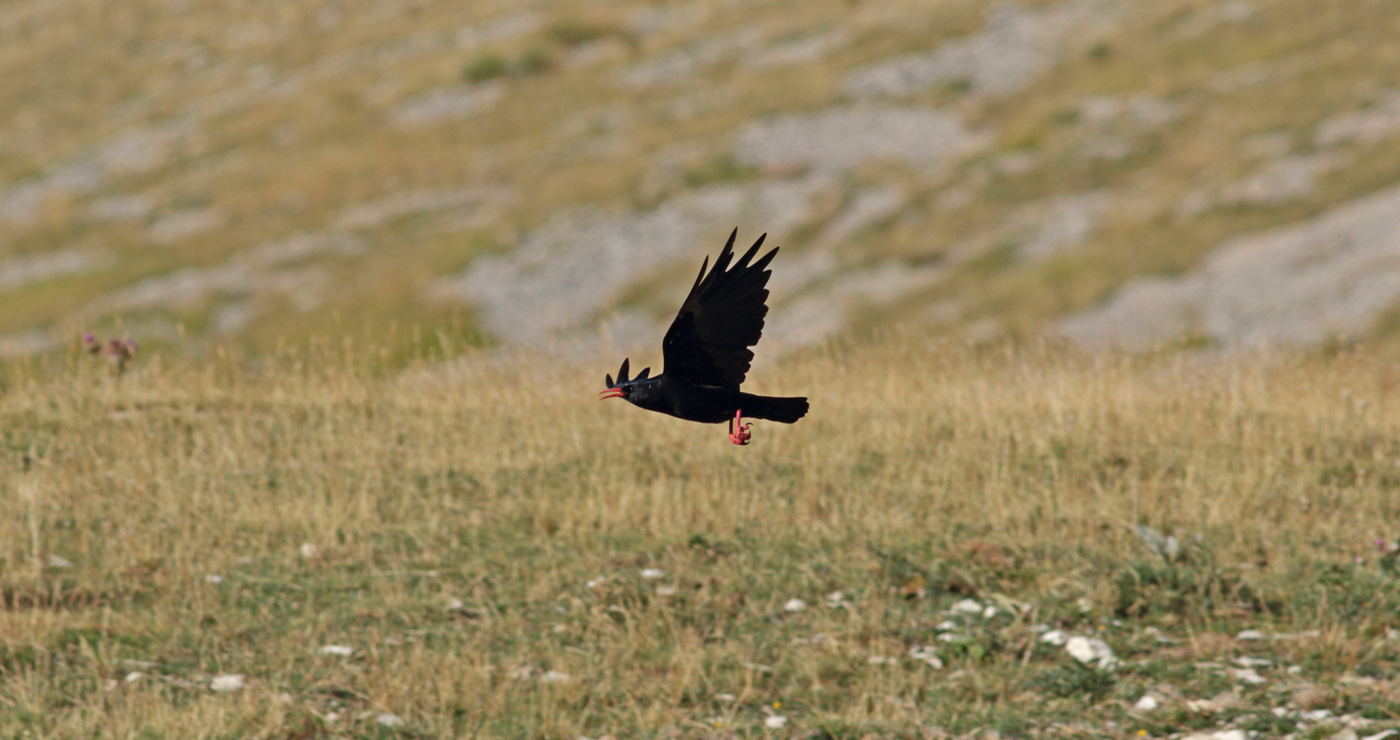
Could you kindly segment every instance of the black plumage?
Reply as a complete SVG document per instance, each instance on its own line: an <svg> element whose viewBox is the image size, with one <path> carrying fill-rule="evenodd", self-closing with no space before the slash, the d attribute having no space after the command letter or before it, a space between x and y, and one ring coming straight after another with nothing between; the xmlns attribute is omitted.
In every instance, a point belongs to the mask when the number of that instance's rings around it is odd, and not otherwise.
<svg viewBox="0 0 1400 740"><path fill-rule="evenodd" d="M663 340L664 373L649 378L649 368L643 369L636 378L628 379L629 360L623 360L616 383L611 375L606 376L607 388L600 394L604 398L623 398L640 407L688 420L706 423L730 422L730 441L747 445L750 435L744 416L793 424L807 413L809 405L805 397L767 397L740 391L754 355L750 348L760 340L767 311L769 265L779 250L775 248L753 261L767 235L762 236L735 262L733 248L738 230L734 231L711 269L707 258Z"/></svg>

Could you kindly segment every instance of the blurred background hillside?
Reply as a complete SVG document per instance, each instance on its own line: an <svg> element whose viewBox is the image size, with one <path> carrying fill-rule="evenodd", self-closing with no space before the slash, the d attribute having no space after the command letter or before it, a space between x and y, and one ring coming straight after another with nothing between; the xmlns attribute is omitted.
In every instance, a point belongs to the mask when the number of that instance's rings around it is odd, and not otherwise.
<svg viewBox="0 0 1400 740"><path fill-rule="evenodd" d="M536 2L155 0L13 0L0 14L0 350L8 358L65 350L84 329L198 353L218 342L257 352L320 335L365 332L406 355L444 344L517 343L581 353L599 341L654 346L703 255L714 253L735 224L746 244L764 230L779 245L766 343L792 348L895 323L954 338L1061 336L1091 345L1302 343L1400 335L1400 5L1382 0L808 0L801 2L566 0Z"/></svg>

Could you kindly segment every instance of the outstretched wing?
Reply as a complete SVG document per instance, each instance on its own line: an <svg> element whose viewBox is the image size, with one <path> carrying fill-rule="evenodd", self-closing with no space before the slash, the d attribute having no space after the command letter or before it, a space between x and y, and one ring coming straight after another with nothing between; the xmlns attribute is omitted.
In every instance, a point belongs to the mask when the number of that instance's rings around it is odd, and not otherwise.
<svg viewBox="0 0 1400 740"><path fill-rule="evenodd" d="M738 390L744 380L753 356L749 348L759 341L768 309L765 303L769 293L766 287L771 272L765 269L779 250L774 248L755 262L751 262L766 238L766 233L730 268L734 256L733 247L737 234L736 228L707 275L708 258L663 340L664 372L669 377Z"/></svg>

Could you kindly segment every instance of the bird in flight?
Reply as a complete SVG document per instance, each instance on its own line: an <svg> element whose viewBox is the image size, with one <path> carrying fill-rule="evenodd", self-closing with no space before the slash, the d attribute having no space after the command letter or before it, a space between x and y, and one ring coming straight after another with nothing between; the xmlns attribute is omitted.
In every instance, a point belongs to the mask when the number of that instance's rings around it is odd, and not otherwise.
<svg viewBox="0 0 1400 740"><path fill-rule="evenodd" d="M733 266L736 228L710 270L707 257L690 291L663 339L664 372L649 378L650 367L641 370L635 378L629 379L629 359L623 359L616 383L610 374L605 377L607 385L599 399L622 398L637 406L687 420L705 423L729 422L729 440L736 445L749 445L752 424L743 422L745 417L792 424L804 416L810 407L806 398L760 396L739 391L754 357L750 348L759 341L768 309L765 303L769 293L766 286L771 273L767 268L778 248L753 261L766 237L764 233Z"/></svg>

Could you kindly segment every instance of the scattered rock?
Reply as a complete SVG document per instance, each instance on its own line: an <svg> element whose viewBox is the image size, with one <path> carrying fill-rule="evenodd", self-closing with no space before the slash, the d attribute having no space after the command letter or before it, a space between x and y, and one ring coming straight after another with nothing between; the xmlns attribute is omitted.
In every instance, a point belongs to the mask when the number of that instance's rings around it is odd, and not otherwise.
<svg viewBox="0 0 1400 740"><path fill-rule="evenodd" d="M386 727L400 727L405 726L406 722L402 718L395 714L389 713L379 713L376 718L377 724Z"/></svg>
<svg viewBox="0 0 1400 740"><path fill-rule="evenodd" d="M916 646L910 650L910 657L915 660L923 662L933 668L941 670L945 665L936 654L936 649L932 646Z"/></svg>
<svg viewBox="0 0 1400 740"><path fill-rule="evenodd" d="M150 228L150 235L153 241L164 244L175 242L222 226L226 221L226 217L218 210L211 208L198 209L174 212L160 216Z"/></svg>
<svg viewBox="0 0 1400 740"><path fill-rule="evenodd" d="M1293 141L1291 135L1286 132L1266 132L1248 137L1239 143L1239 152L1246 157L1257 159L1267 159L1272 160L1282 158L1293 150Z"/></svg>
<svg viewBox="0 0 1400 740"><path fill-rule="evenodd" d="M543 15L537 11L502 17L461 28L454 34L455 46L459 49L470 49L488 43L517 38L535 32L543 22Z"/></svg>
<svg viewBox="0 0 1400 740"><path fill-rule="evenodd" d="M558 684L571 683L574 681L573 677L566 673L556 670L549 670L540 675L539 682L547 684Z"/></svg>
<svg viewBox="0 0 1400 740"><path fill-rule="evenodd" d="M1183 736L1181 740L1248 740L1248 735L1242 730L1234 729L1201 733L1196 733Z"/></svg>
<svg viewBox="0 0 1400 740"><path fill-rule="evenodd" d="M917 53L861 67L848 74L843 84L844 93L853 97L909 97L945 84L966 84L971 92L993 95L1006 95L1024 89L1042 72L1057 62L1065 48L1065 42L1074 32L1111 19L1112 4L1093 0L1065 0L1041 10L1027 10L1014 3L1000 2L991 7L985 28L971 35L947 42L931 52Z"/></svg>
<svg viewBox="0 0 1400 740"><path fill-rule="evenodd" d="M246 682L244 676L240 674L225 674L214 677L211 682L210 689L217 692L229 692L241 690L245 687Z"/></svg>
<svg viewBox="0 0 1400 740"><path fill-rule="evenodd" d="M1335 114L1318 125L1314 135L1314 143L1321 148L1350 143L1373 144L1400 134L1400 91L1391 90L1387 92L1374 104L1360 110Z"/></svg>
<svg viewBox="0 0 1400 740"><path fill-rule="evenodd" d="M815 242L817 249L834 247L843 243L862 231L887 220L899 212L907 202L907 196L903 189L896 185L863 188L852 195L848 204L834 217L830 220Z"/></svg>
<svg viewBox="0 0 1400 740"><path fill-rule="evenodd" d="M1348 158L1336 152L1320 152L1315 154L1287 156L1268 162L1257 171L1240 181L1225 188L1221 195L1221 202L1234 204L1277 205L1285 202L1307 198L1315 192L1317 179L1345 164Z"/></svg>
<svg viewBox="0 0 1400 740"><path fill-rule="evenodd" d="M776 170L808 168L836 171L849 169L871 161L890 161L916 168L923 174L946 165L987 142L987 135L969 131L957 116L931 109L853 106L829 109L809 114L786 114L747 123L738 131L733 151L735 159L744 164Z"/></svg>
<svg viewBox="0 0 1400 740"><path fill-rule="evenodd" d="M448 121L461 120L493 107L504 94L504 85L498 80L475 85L460 86L438 89L407 100L389 113L390 125L402 128L416 128Z"/></svg>
<svg viewBox="0 0 1400 740"><path fill-rule="evenodd" d="M1238 695L1228 692L1223 692L1209 699L1188 700L1184 703L1189 711L1210 714L1216 714L1235 706L1238 702Z"/></svg>
<svg viewBox="0 0 1400 740"><path fill-rule="evenodd" d="M666 55L641 61L622 71L619 77L620 82L628 87L639 89L652 88L673 85L693 80L703 70L738 56L745 51L756 48L763 42L763 36L758 30L746 25L743 29L720 31L713 37L694 42Z"/></svg>
<svg viewBox="0 0 1400 740"><path fill-rule="evenodd" d="M821 33L808 35L774 44L759 52L746 57L742 65L751 69L766 69L811 64L824 58L834 51L849 45L853 39L852 34L843 28Z"/></svg>
<svg viewBox="0 0 1400 740"><path fill-rule="evenodd" d="M912 266L896 261L887 261L866 268L841 271L839 278L821 291L778 306L769 314L765 336L773 336L768 341L779 347L799 347L817 344L844 328L852 311L861 305L887 305L934 283L946 273L941 265Z"/></svg>
<svg viewBox="0 0 1400 740"><path fill-rule="evenodd" d="M709 18L711 13L709 4L700 0L696 0L685 4L670 4L659 6L644 6L633 11L630 24L633 31L640 35L649 36L691 27L702 23Z"/></svg>
<svg viewBox="0 0 1400 740"><path fill-rule="evenodd" d="M482 221L481 213L493 208L507 199L508 194L505 190L497 188L470 188L444 189L429 188L395 192L378 199L344 208L334 223L335 228L343 230L356 230L374 228L392 220L407 216L446 210L462 210ZM328 241L335 238L328 233L321 238Z"/></svg>
<svg viewBox="0 0 1400 740"><path fill-rule="evenodd" d="M980 614L984 608L981 603L971 599L965 599L956 603L951 607L951 611L966 614Z"/></svg>
<svg viewBox="0 0 1400 740"><path fill-rule="evenodd" d="M1144 694L1134 705L1134 709L1140 711L1152 711L1158 709L1161 705L1160 700L1151 694Z"/></svg>
<svg viewBox="0 0 1400 740"><path fill-rule="evenodd" d="M335 644L329 644L323 646L318 649L318 654L346 657L354 655L354 649L347 646Z"/></svg>
<svg viewBox="0 0 1400 740"><path fill-rule="evenodd" d="M114 177L148 172L166 163L175 148L192 128L188 121L179 120L168 124L127 131L106 142L49 169L43 175L0 190L0 220L26 226L37 218L40 208L50 197L81 195L95 192Z"/></svg>
<svg viewBox="0 0 1400 740"><path fill-rule="evenodd" d="M299 262L326 255L346 257L356 257L364 255L368 250L364 241L352 235L335 232L297 232L286 237L266 242L250 250L237 254L232 261L259 267L274 267Z"/></svg>
<svg viewBox="0 0 1400 740"><path fill-rule="evenodd" d="M141 195L115 195L96 199L89 205L88 212L91 217L98 220L113 221L128 221L146 219L155 209L157 204L152 197Z"/></svg>
<svg viewBox="0 0 1400 740"><path fill-rule="evenodd" d="M1065 645L1065 649L1073 658L1087 665L1096 665L1103 669L1110 669L1116 667L1119 662L1112 650L1102 639L1074 636L1069 638Z"/></svg>
<svg viewBox="0 0 1400 740"><path fill-rule="evenodd" d="M831 186L824 178L806 178L798 180L739 185L716 185L682 193L645 213L609 213L592 207L557 213L508 254L480 256L458 277L438 280L429 288L432 296L469 302L478 306L483 326L499 337L544 349L560 335L587 325L634 283L682 259L692 257L702 239L708 244L725 236L735 223L762 223L768 232L770 244L811 218L814 197ZM618 317L638 324L641 336L653 334L654 322L641 315Z"/></svg>
<svg viewBox="0 0 1400 740"><path fill-rule="evenodd" d="M95 299L85 308L88 314L101 316L113 313L176 307L193 307L216 295L236 296L263 293L286 295L299 310L309 310L319 304L329 283L329 277L322 266L311 266L290 270L265 271L233 261L224 265L181 269L171 273L144 278L133 285Z"/></svg>
<svg viewBox="0 0 1400 740"><path fill-rule="evenodd" d="M60 277L91 272L112 262L108 253L78 248L69 248L30 255L20 255L0 260L0 294Z"/></svg>
<svg viewBox="0 0 1400 740"><path fill-rule="evenodd" d="M1105 192L1092 192L1076 195L1064 196L1025 206L1012 217L1012 228L1031 226L1018 249L1018 256L1029 262L1039 262L1087 242L1093 235L1098 223L1113 203L1111 197Z"/></svg>
<svg viewBox="0 0 1400 740"><path fill-rule="evenodd" d="M1251 668L1242 668L1238 669L1231 669L1230 674L1239 682L1254 685L1261 685L1267 683L1267 679L1260 675Z"/></svg>
<svg viewBox="0 0 1400 740"><path fill-rule="evenodd" d="M797 612L806 611L807 605L801 598L794 598L787 601L783 606L784 611L793 613Z"/></svg>
<svg viewBox="0 0 1400 740"><path fill-rule="evenodd" d="M1103 305L1060 321L1059 332L1082 344L1140 347L1195 331L1230 345L1254 345L1264 343L1309 344L1334 335L1365 331L1373 319L1400 297L1400 188L1390 188L1295 225L1236 238L1215 249L1201 267L1181 278L1145 277L1131 281Z"/></svg>

